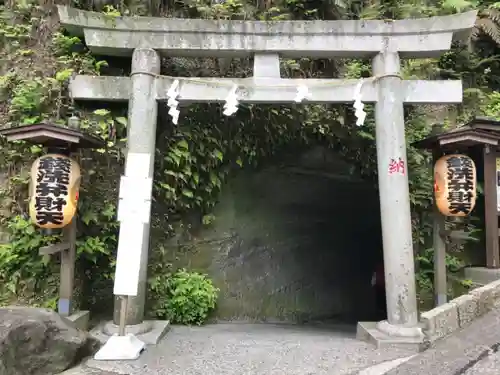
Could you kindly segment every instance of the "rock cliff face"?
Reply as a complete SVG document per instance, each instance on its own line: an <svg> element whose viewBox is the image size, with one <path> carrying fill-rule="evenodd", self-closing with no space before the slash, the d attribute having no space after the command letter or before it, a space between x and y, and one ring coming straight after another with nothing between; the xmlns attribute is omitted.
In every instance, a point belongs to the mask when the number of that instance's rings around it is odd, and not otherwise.
<svg viewBox="0 0 500 375"><path fill-rule="evenodd" d="M42 375L57 374L67 369L97 348L98 344L85 333L76 329L68 322L51 310L21 307L0 308L0 375Z"/></svg>
<svg viewBox="0 0 500 375"><path fill-rule="evenodd" d="M208 272L222 291L216 318L223 319L303 322L318 319L349 318L353 320L369 318L371 292L370 281L374 262L381 251L378 194L369 184L354 180L348 173L350 167L343 164L327 151L319 148L256 172L243 172L224 187L215 215L217 219L211 228L203 230L190 241L176 239L166 245L175 265Z"/></svg>

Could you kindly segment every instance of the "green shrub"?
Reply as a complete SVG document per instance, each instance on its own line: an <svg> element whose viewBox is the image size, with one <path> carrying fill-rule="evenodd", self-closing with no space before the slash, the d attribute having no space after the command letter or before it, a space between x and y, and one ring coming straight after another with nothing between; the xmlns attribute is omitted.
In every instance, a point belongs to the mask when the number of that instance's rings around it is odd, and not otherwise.
<svg viewBox="0 0 500 375"><path fill-rule="evenodd" d="M150 281L150 289L154 295L153 312L157 317L167 319L174 323L191 325L195 324L200 325L206 321L210 313L215 307L219 290L215 287L210 279L206 275L196 272L189 272L184 269L181 269L169 276L159 276Z"/></svg>
<svg viewBox="0 0 500 375"><path fill-rule="evenodd" d="M13 217L7 222L7 226L10 236L10 241L0 245L0 300L7 300L12 296L19 296L28 297L33 294L39 294L40 300L52 298L47 288L53 275L53 270L49 264L50 256L40 256L38 253L40 247L56 242L59 238L56 236L45 236L40 233L29 220L19 215Z"/></svg>

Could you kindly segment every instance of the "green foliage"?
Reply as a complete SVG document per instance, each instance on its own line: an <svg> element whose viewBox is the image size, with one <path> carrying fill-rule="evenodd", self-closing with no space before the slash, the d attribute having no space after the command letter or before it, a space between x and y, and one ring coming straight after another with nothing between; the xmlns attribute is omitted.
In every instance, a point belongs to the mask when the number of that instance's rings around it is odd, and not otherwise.
<svg viewBox="0 0 500 375"><path fill-rule="evenodd" d="M160 318L165 318L174 323L193 325L193 324L200 325L206 321L210 313L215 307L219 290L213 285L211 281L206 275L196 272L189 272L184 269L180 269L170 276L166 275L154 278L150 282L150 291L156 295L156 301L153 307L153 313Z"/></svg>
<svg viewBox="0 0 500 375"><path fill-rule="evenodd" d="M38 252L40 247L56 242L59 238L56 236L45 236L40 234L30 221L20 216L13 216L8 222L7 226L10 232L12 240L8 243L4 244L0 244L0 279L2 283L0 287L1 294L0 301L10 302L9 296L16 296L22 292L25 297L31 298L32 302L41 301L45 305L55 297L55 290L45 288L49 285L45 282L52 278L53 270L50 265L50 260L48 256L39 257ZM39 296L48 297L47 299L41 298Z"/></svg>
<svg viewBox="0 0 500 375"><path fill-rule="evenodd" d="M482 111L486 116L494 118L500 118L500 93L495 91L485 95L481 108Z"/></svg>
<svg viewBox="0 0 500 375"><path fill-rule="evenodd" d="M273 125L263 132L258 129L256 124L249 121L250 116L260 116L266 112L261 108L248 107L240 109L240 113L232 119L220 123L220 114L209 107L194 106L185 116L188 123L181 128L176 128L173 133L167 132L160 135L159 143L165 145L166 152L159 152L156 166L155 183L156 196L164 202L168 213L174 219L189 211L196 210L207 216L217 202L219 193L227 177L231 172L244 166L257 166L264 157L271 155L284 145L288 144L296 139L297 131L293 127L294 111L287 108L270 108L266 115ZM288 115L280 124L274 121L284 115Z"/></svg>
<svg viewBox="0 0 500 375"><path fill-rule="evenodd" d="M80 196L77 248L78 257L77 272L77 287L88 292L84 298L91 304L98 305L104 294L95 293L95 289L99 290L111 280L117 242L116 202L117 198L115 182L112 175L117 181L123 158L121 152L127 119L113 116L106 110L97 110L91 113L81 112L81 128L107 141L106 150L82 151L78 156L83 172ZM58 276L57 260L38 256L38 248L56 238L43 235L21 216L27 214L27 193L30 163L44 151L39 147L26 145L22 142L15 142L0 148L0 170L9 172L9 182L0 186L0 196L4 205L1 220L6 224L11 238L10 244L2 245L0 269L0 280L9 296L3 295L6 300L15 296L19 301L25 295L37 292L43 297L40 303L45 306L54 306L55 294L39 292L49 288ZM14 66L0 79L0 88L8 104L2 114L7 125L28 124L44 121L50 121L63 125L67 116L77 110L67 96L67 82L74 73L99 74L101 68L107 66L106 62L98 61L87 52L79 38L67 36L57 31L39 49L33 48L29 58L45 56L47 51L53 51L48 66L37 66L35 70L26 70L22 65ZM15 8L2 9L2 20L7 14L25 15L24 19L29 19L30 12L40 12L38 7ZM29 39L24 38L17 44L18 50L10 46L8 53L16 57L20 49L24 50ZM29 24L30 31L37 26ZM110 176L112 181L106 180Z"/></svg>
<svg viewBox="0 0 500 375"><path fill-rule="evenodd" d="M422 291L429 293L433 290L434 266L434 248L428 248L421 252L416 258L419 271L416 276L418 285ZM454 289L454 284L458 284L466 289L471 287L471 281L467 279L461 279L453 276L464 268L464 264L459 257L451 253L447 253L445 259L447 275L450 282L448 285L449 286L448 293L451 298L457 297L456 293ZM477 239L472 238L472 242Z"/></svg>
<svg viewBox="0 0 500 375"><path fill-rule="evenodd" d="M181 133L182 138L171 146L164 158L166 166L164 172L166 176L163 181L159 183L159 187L163 189L165 199L175 205L172 209L174 212L198 206L209 209L214 203L214 197L220 189L225 176L223 172L214 172L224 161L224 155L220 148L222 148L219 140L209 136L209 130L205 129L201 134L190 132L185 132ZM196 147L201 139L193 138L199 136L206 137L201 148ZM203 162L198 163L199 160Z"/></svg>
<svg viewBox="0 0 500 375"><path fill-rule="evenodd" d="M9 113L13 119L19 118L23 124L31 124L39 122L42 120L41 112L43 112L43 108L47 103L53 80L48 82L42 79L36 78L34 79L30 79L22 80L13 88L11 97Z"/></svg>

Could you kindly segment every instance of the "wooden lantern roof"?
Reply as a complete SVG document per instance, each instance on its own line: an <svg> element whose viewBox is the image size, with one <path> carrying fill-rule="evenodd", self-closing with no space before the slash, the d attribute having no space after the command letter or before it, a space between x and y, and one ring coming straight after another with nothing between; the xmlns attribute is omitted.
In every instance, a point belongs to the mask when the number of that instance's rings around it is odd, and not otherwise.
<svg viewBox="0 0 500 375"><path fill-rule="evenodd" d="M17 141L21 140L33 144L41 145L46 147L75 149L82 148L102 148L106 145L103 140L85 133L79 130L69 128L58 125L47 123L36 124L23 126L0 130L0 136L6 137L8 141Z"/></svg>
<svg viewBox="0 0 500 375"><path fill-rule="evenodd" d="M441 150L445 151L449 149L453 151L460 150L464 150L477 145L490 145L495 149L500 150L500 121L486 117L476 117L468 123L452 130L432 135L426 138L412 144L415 148L431 150Z"/></svg>

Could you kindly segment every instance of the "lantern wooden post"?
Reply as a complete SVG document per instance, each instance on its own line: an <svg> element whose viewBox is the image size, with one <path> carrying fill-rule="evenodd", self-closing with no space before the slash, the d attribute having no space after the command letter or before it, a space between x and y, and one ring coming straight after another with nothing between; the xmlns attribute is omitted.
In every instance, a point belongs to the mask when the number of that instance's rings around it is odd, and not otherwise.
<svg viewBox="0 0 500 375"><path fill-rule="evenodd" d="M77 233L76 228L77 216L75 216L69 225L63 228L63 241L68 244L68 249L61 251L60 280L60 287L58 309L59 314L63 316L70 316L73 312L73 295L74 279L76 255L76 235Z"/></svg>
<svg viewBox="0 0 500 375"><path fill-rule="evenodd" d="M62 228L62 241L60 244L64 247L60 252L60 284L59 289L58 312L61 316L68 317L74 313L73 304L74 280L76 256L77 217L78 211L69 224ZM57 149L51 150L49 147L48 152L61 153L61 150ZM52 245L40 249L41 253L50 249ZM65 154L70 157L73 156L69 149Z"/></svg>
<svg viewBox="0 0 500 375"><path fill-rule="evenodd" d="M496 269L500 268L499 237L497 198L497 191L496 162L497 152L489 145L485 145L483 148L484 166L484 186L485 208L485 225L486 259L486 267Z"/></svg>
<svg viewBox="0 0 500 375"><path fill-rule="evenodd" d="M69 156L81 148L101 148L105 145L103 141L97 138L90 136L79 131L79 119L73 116L68 122L69 128L50 124L37 124L1 130L0 135L6 137L8 141L25 141L32 144L36 144L47 147L47 152ZM60 253L60 285L58 305L58 313L74 322L76 326L83 329L87 328L89 316L87 311L75 313L73 309L73 296L76 252L77 214L76 212L70 223L62 228L62 242L39 248L39 255L49 255Z"/></svg>
<svg viewBox="0 0 500 375"><path fill-rule="evenodd" d="M433 235L434 265L434 289L435 305L439 306L447 302L447 282L446 259L445 225L445 217L439 211L437 207L435 198L433 198ZM433 175L434 173L434 165L441 155L441 152L437 149L433 149L432 167Z"/></svg>

